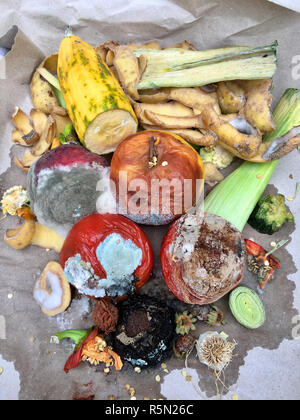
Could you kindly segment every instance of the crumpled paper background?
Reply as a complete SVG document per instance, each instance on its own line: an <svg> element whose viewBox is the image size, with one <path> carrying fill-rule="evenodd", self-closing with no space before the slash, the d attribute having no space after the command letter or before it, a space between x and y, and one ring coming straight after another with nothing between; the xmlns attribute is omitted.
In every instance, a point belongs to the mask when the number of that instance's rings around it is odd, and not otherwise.
<svg viewBox="0 0 300 420"><path fill-rule="evenodd" d="M122 42L143 42L157 38L165 47L187 39L200 49L213 48L228 45L265 45L278 39L278 68L274 81L274 105L286 88L300 86L295 69L299 47L300 14L265 1L227 0L206 1L202 0L144 0L100 2L95 0L89 2L77 1L8 1L1 1L0 47L13 48L5 59L5 79L0 79L1 102L0 107L0 194L12 185L25 185L27 177L17 168L11 166L11 156L22 156L23 152L18 146L11 147L11 114L16 104L28 112L31 107L28 84L34 69L44 56L56 52L67 25L71 25L74 33L94 45L112 39ZM6 366L0 378L0 399L69 399L81 392L84 383L93 382L95 397L105 399L111 394L120 399L129 398L123 386L129 382L138 390L137 397L180 399L215 398L216 392L213 378L195 360L191 360L193 384L187 384L181 375L182 363L171 362L170 374L165 374L159 369L137 376L130 369L104 376L101 367L98 372L83 366L66 375L62 370L66 358L72 350L71 344L57 345L49 343L50 336L59 329L89 327L89 303L84 299L80 305L65 315L51 319L42 315L32 296L33 283L48 261L58 256L54 253L32 248L17 253L1 242L0 262L0 366ZM283 267L278 277L268 288L263 297L267 310L268 324L254 333L234 323L230 314L226 313L228 324L221 328L239 343L239 350L231 368L226 372L229 388L224 397L230 399L234 393L245 399L298 399L300 395L299 340L292 338L292 331L300 306L299 267L299 236L294 226L289 226L276 235L275 240L290 237L291 241L284 250L278 251ZM271 181L270 189L290 196L294 195L296 182L300 181L299 154L296 150L281 161ZM158 259L160 243L166 228L155 230L146 228L153 244L156 257L153 281L147 286L149 291L164 289ZM245 233L269 248L271 238L257 234L247 226ZM296 217L296 228L300 220L299 198L287 204ZM0 223L0 236L14 221L8 218ZM161 373L162 385L154 381L156 373ZM227 302L224 298L219 304L226 312ZM245 279L255 288L253 279ZM201 395L194 390L200 385ZM199 325L200 333L206 327Z"/></svg>

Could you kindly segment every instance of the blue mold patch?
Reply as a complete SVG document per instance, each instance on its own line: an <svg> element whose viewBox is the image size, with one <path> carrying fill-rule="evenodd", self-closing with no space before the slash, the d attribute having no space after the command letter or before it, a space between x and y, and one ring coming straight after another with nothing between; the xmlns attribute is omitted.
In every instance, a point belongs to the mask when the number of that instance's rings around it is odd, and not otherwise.
<svg viewBox="0 0 300 420"><path fill-rule="evenodd" d="M137 268L141 265L142 259L142 250L133 243L130 239L124 240L119 234L113 233L105 238L105 240L100 243L96 251L97 258L106 272L108 278L102 279L99 283L100 287L105 289L108 296L122 296L125 294L134 292L134 281L136 280L133 274Z"/></svg>

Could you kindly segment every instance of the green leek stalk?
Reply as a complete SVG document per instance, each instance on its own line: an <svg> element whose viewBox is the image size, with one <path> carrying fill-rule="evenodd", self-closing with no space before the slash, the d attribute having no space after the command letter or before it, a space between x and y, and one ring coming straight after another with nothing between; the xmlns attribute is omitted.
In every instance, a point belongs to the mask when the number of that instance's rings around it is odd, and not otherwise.
<svg viewBox="0 0 300 420"><path fill-rule="evenodd" d="M279 162L278 160L264 163L245 162L220 183L209 193L204 202L204 207L205 211L222 217L233 224L241 232L242 232L253 210L268 184ZM273 132L265 134L263 140L265 142L270 142L279 136L283 135L293 128L300 125L300 90L294 89L287 89L280 100L273 114L274 121L277 127Z"/></svg>
<svg viewBox="0 0 300 420"><path fill-rule="evenodd" d="M47 69L43 68L39 68L38 71L45 80L50 84L55 95L61 107L66 108L66 104L62 94L58 79L50 72Z"/></svg>
<svg viewBox="0 0 300 420"><path fill-rule="evenodd" d="M277 40L273 44L266 46L253 48L251 47L230 47L199 51L193 51L177 48L173 48L161 50L147 49L136 49L132 52L138 57L143 55L147 61L147 66L137 87L139 89L145 89L161 87L189 87L200 86L221 81L243 79L243 80L272 78L275 72L277 63L276 54Z"/></svg>

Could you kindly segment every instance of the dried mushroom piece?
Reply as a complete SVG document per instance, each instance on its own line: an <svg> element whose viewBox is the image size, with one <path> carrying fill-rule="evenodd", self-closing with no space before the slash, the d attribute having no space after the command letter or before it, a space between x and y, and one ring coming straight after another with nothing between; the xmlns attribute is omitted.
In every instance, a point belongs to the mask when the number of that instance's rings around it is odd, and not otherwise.
<svg viewBox="0 0 300 420"><path fill-rule="evenodd" d="M22 134L17 129L13 129L15 130L12 130L12 142L20 145L26 147L30 147L30 145L26 143L24 139L22 138Z"/></svg>
<svg viewBox="0 0 300 420"><path fill-rule="evenodd" d="M32 154L39 157L49 150L51 146L52 142L56 135L56 125L55 121L52 116L48 116L47 121L47 122L39 140L33 148L32 150Z"/></svg>
<svg viewBox="0 0 300 420"><path fill-rule="evenodd" d="M30 244L35 232L35 223L33 220L29 220L27 219L23 225L16 229L10 229L6 231L4 238L4 240L8 245L17 250L21 250L25 248Z"/></svg>
<svg viewBox="0 0 300 420"><path fill-rule="evenodd" d="M52 261L50 261L45 268L41 276L34 286L33 296L36 302L40 305L42 312L49 316L54 316L65 311L71 303L71 290L70 285L66 278L63 270L59 263Z"/></svg>
<svg viewBox="0 0 300 420"><path fill-rule="evenodd" d="M19 135L21 135L22 140L29 146L34 144L38 141L40 136L39 135L35 130L32 125L30 119L26 114L26 113L19 108L20 107L15 107L15 109L12 116L12 121L18 131L13 136L13 140L19 138ZM19 143L23 143L20 140Z"/></svg>

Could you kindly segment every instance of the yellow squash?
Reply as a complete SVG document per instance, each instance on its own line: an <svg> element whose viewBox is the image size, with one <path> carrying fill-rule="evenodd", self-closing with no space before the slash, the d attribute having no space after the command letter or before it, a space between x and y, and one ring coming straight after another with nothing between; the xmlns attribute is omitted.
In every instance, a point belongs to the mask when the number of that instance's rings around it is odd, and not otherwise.
<svg viewBox="0 0 300 420"><path fill-rule="evenodd" d="M61 89L66 105L68 113L72 121L79 138L85 147L92 152L99 154L105 154L115 151L120 142L128 136L134 134L137 130L137 119L129 101L116 78L93 47L76 36L72 35L64 38L61 43L59 51L57 72Z"/></svg>

